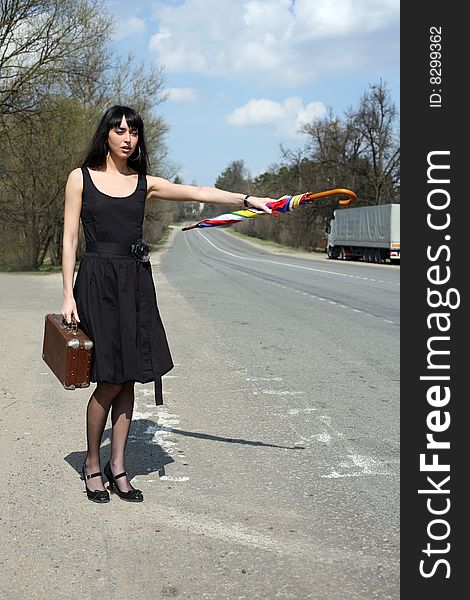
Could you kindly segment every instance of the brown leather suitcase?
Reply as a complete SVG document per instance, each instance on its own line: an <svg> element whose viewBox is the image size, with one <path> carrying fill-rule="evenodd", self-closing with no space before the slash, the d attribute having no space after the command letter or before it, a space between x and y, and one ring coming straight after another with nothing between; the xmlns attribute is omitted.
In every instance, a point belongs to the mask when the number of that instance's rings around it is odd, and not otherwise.
<svg viewBox="0 0 470 600"><path fill-rule="evenodd" d="M87 387L90 385L90 378L92 359L93 343L78 326L75 320L68 324L62 314L46 314L45 321L42 356L49 367L59 380L65 389L71 389Z"/></svg>

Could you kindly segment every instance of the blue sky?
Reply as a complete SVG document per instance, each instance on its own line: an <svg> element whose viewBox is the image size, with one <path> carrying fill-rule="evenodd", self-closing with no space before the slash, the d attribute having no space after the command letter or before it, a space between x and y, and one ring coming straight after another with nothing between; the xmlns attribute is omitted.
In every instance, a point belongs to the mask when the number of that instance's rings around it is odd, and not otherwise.
<svg viewBox="0 0 470 600"><path fill-rule="evenodd" d="M115 21L114 46L124 53L132 51L136 58L164 67L165 86L170 97L157 109L170 127L167 139L170 156L184 182L211 185L232 160L242 159L253 176L281 161L280 144L288 148L302 148L308 140L298 132L299 125L324 115L328 109L340 116L347 107L356 105L370 84L385 80L397 105L399 101L399 0L146 0L105 0L105 6Z"/></svg>

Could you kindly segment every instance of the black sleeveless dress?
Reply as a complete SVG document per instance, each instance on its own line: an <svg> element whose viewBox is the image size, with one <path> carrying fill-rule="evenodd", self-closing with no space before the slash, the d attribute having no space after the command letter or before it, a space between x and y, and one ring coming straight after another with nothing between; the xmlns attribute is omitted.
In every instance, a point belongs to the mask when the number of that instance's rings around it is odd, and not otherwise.
<svg viewBox="0 0 470 600"><path fill-rule="evenodd" d="M114 197L100 192L94 184L87 168L82 167L83 187L81 217L87 248L78 268L73 290L82 329L94 341L91 375L91 382L104 381L119 384L131 381L143 383L155 381L155 404L163 404L161 377L174 367L164 328L160 317L150 262L141 262L131 254L130 249L132 243L141 238L147 189L146 176L139 175L136 189L131 195L124 197Z"/></svg>

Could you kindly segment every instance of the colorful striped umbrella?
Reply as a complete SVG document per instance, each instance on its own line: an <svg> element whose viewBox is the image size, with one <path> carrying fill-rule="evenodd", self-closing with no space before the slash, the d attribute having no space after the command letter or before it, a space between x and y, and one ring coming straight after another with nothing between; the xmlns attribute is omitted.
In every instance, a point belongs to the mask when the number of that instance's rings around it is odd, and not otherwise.
<svg viewBox="0 0 470 600"><path fill-rule="evenodd" d="M339 205L349 205L357 199L356 194L351 190L342 188L338 188L317 193L309 192L298 195L284 195L276 201L270 202L265 205L271 208L276 217L279 212L284 213L289 212L302 205L310 204L315 200L335 195L345 195L349 198L339 200ZM256 216L269 214L261 209L251 208L249 209L239 210L217 216L217 217L206 219L192 225L186 226L181 230L185 231L197 228L201 228L221 226L226 227Z"/></svg>

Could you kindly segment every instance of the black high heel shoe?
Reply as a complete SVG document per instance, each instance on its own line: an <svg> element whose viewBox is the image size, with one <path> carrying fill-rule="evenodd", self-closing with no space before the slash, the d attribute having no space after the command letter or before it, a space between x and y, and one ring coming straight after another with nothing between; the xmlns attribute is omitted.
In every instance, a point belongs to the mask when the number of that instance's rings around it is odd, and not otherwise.
<svg viewBox="0 0 470 600"><path fill-rule="evenodd" d="M85 463L84 461L82 468L82 477L85 483L85 487L88 499L98 503L106 503L110 501L109 493L105 490L97 490L91 491L87 488L86 484L86 480L95 477L103 475L100 471L92 474L85 474Z"/></svg>
<svg viewBox="0 0 470 600"><path fill-rule="evenodd" d="M127 501L136 502L143 502L143 495L141 490L133 488L133 489L126 492L122 492L116 482L115 480L128 474L125 471L117 475L113 475L111 469L110 465L108 460L104 468L104 473L108 480L109 484L109 490L116 493L122 499Z"/></svg>

